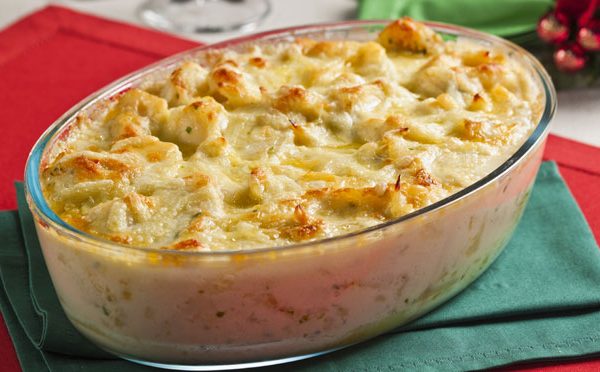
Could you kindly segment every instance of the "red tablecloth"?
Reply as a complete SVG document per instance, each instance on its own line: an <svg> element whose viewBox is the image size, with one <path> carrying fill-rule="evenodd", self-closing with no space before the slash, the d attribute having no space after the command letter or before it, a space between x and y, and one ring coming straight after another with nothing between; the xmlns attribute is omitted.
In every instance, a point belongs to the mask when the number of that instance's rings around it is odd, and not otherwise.
<svg viewBox="0 0 600 372"><path fill-rule="evenodd" d="M172 36L79 13L64 8L51 6L34 13L0 32L0 170L0 209L11 209L16 207L13 181L21 180L27 155L35 141L48 125L81 99L115 79L134 70L171 54L196 46L195 43ZM598 240L600 239L600 148L591 147L551 135L548 141L545 158L557 161L561 172L579 203ZM0 328L0 367L6 371L19 371L20 367L6 328L1 321ZM600 371L600 359L549 365L539 365L519 369L553 371Z"/></svg>

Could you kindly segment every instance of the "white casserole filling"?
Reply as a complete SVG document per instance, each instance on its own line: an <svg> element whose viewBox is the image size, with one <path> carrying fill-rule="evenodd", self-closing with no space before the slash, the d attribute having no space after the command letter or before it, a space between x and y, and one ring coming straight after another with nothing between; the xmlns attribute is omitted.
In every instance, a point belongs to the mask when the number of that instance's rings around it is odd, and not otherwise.
<svg viewBox="0 0 600 372"><path fill-rule="evenodd" d="M212 50L202 65L190 60L178 66L166 81L149 83L113 98L97 115L80 116L42 171L43 191L53 210L68 223L91 234L124 244L186 250L248 249L282 245L340 235L372 226L414 211L442 199L481 179L512 155L534 129L541 112L541 93L527 70L503 51L464 40L445 41L426 27L405 18L390 24L374 42L299 40L249 48L242 52Z"/></svg>

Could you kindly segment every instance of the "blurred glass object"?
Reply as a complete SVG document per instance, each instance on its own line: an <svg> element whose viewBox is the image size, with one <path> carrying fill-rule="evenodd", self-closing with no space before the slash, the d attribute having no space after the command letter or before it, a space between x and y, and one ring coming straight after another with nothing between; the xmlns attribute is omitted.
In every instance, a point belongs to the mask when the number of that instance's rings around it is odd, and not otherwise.
<svg viewBox="0 0 600 372"><path fill-rule="evenodd" d="M153 27L173 32L186 33L211 33L229 31L249 30L254 28L270 13L271 7L269 0L149 0L142 4L138 11L140 18L147 24Z"/></svg>

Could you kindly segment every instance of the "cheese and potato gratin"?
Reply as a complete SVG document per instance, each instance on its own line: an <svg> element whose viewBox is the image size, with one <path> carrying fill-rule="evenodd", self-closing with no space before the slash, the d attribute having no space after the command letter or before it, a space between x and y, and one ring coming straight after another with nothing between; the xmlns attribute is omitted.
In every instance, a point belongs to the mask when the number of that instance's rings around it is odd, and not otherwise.
<svg viewBox="0 0 600 372"><path fill-rule="evenodd" d="M345 234L405 215L444 198L481 179L512 155L534 129L542 110L542 95L531 75L505 51L466 40L445 40L425 26L406 18L390 23L374 42L302 40L249 47L242 51L210 50L201 64L190 59L177 67L165 81L154 81L118 94L91 114L79 116L40 171L44 194L51 208L67 223L94 236L129 245L194 251L256 248L290 244Z"/></svg>

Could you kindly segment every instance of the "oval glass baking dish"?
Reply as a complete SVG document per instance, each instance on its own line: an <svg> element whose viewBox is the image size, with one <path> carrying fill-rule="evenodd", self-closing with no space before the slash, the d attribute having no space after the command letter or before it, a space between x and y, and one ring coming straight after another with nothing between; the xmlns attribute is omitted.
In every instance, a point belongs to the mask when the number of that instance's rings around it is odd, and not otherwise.
<svg viewBox="0 0 600 372"><path fill-rule="evenodd" d="M425 23L446 38L462 37L504 49L530 72L544 96L542 116L532 134L512 156L486 177L445 199L412 213L367 229L341 236L289 246L240 251L192 252L133 247L105 241L78 230L61 220L49 207L42 194L39 171L53 145L66 136L78 113L92 111L96 104L148 79L164 77L181 61L201 56L208 49L240 49L248 45L288 41L300 36L323 40L372 40L388 21L352 21L339 23L307 26L267 32L188 51L157 63L132 74L95 93L74 107L51 126L37 142L28 159L25 176L27 200L35 218L35 225L46 262L63 309L76 328L100 347L128 360L159 367L195 370L258 366L286 362L314 356L348 346L375 336L415 319L457 294L480 275L494 260L508 241L523 211L541 161L544 144L556 104L555 92L550 79L538 61L521 48L496 37L459 27L434 23Z"/></svg>

